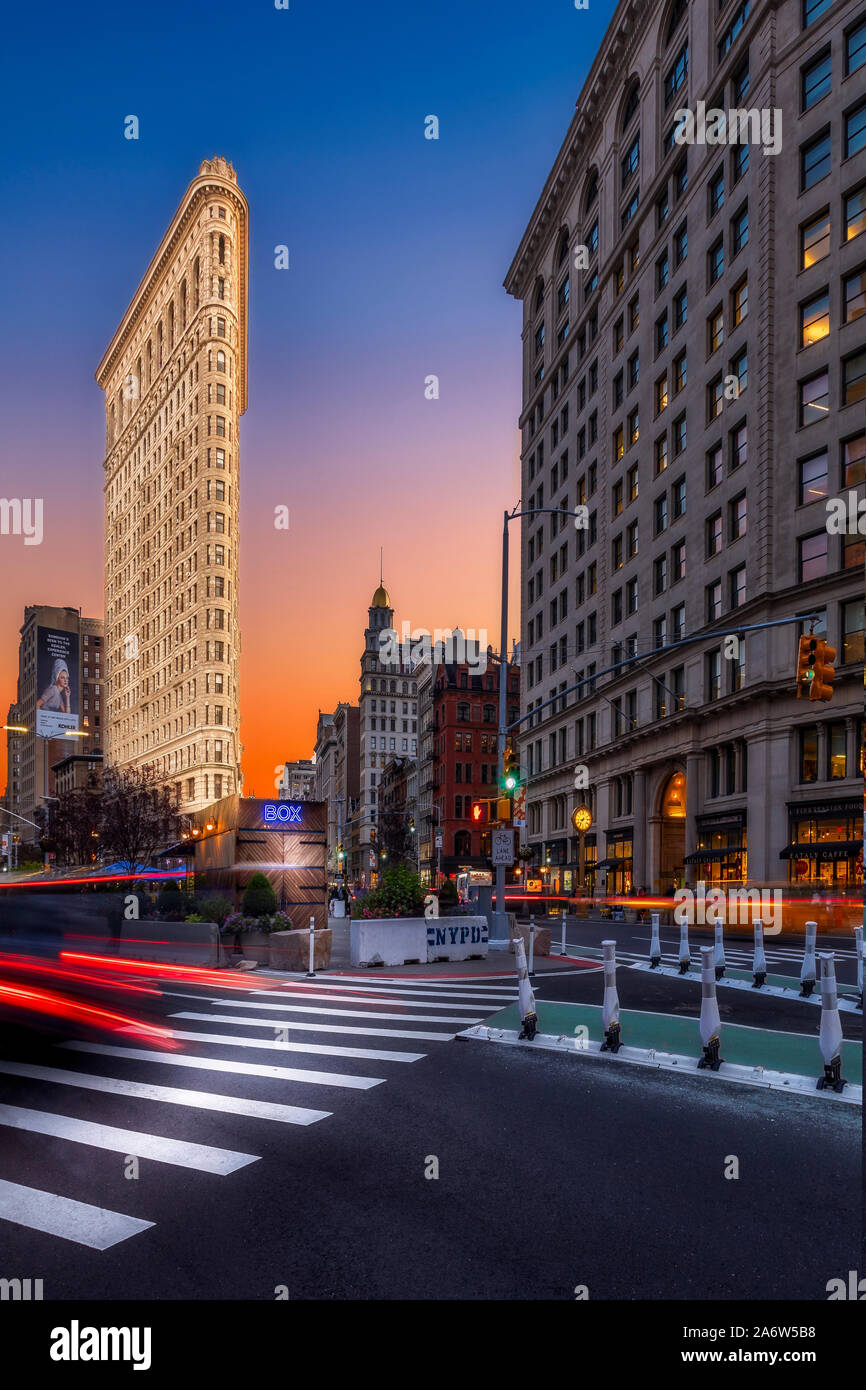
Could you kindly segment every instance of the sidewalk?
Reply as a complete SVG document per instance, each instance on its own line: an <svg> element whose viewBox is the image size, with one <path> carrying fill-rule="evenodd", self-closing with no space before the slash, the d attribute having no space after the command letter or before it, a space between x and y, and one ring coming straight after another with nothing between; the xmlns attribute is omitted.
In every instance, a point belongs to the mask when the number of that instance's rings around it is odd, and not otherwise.
<svg viewBox="0 0 866 1390"><path fill-rule="evenodd" d="M473 959L414 964L402 966L356 968L351 965L349 941L349 919L329 918L329 927L332 932L332 947L330 967L326 973L348 973L370 979L393 977L432 979L454 977L499 977L503 975L516 976L515 956L507 949L489 949L487 956L482 959ZM545 957L535 956L534 969L537 974L581 965L575 957L566 961L557 956Z"/></svg>

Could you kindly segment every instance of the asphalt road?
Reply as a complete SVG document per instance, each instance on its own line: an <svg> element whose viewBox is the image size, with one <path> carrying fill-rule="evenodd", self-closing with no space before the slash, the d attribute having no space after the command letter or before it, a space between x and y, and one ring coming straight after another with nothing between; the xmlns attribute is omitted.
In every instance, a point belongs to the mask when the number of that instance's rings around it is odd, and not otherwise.
<svg viewBox="0 0 866 1390"><path fill-rule="evenodd" d="M45 1299L274 1299L279 1288L296 1299L573 1299L579 1285L594 1299L826 1299L826 1281L859 1266L861 1112L857 1108L566 1056L454 1039L460 1028L495 1012L515 994L512 981L335 981L325 975L311 990L299 982L276 997L231 990L221 997L189 987L161 1002L173 1028L200 1035L179 1056L208 1068L133 1057L124 1041L120 1056L23 1040L0 1055L0 1277L43 1278ZM302 1069L306 1078L215 1069L226 1065ZM575 976L550 977L538 989L543 998ZM637 971L621 971L636 991L654 988ZM131 1093L125 1083L176 1089ZM169 1150L164 1139L208 1148ZM740 1177L724 1177L734 1157ZM262 1107L301 1107L305 1115Z"/></svg>

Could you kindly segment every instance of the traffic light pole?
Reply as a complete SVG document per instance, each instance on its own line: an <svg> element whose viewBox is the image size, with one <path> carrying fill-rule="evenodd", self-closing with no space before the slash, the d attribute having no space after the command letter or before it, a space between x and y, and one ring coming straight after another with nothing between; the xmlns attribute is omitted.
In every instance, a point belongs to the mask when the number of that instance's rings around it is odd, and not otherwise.
<svg viewBox="0 0 866 1390"><path fill-rule="evenodd" d="M507 719L508 637L508 593L509 549L508 526L510 515L506 508L504 513L502 547L501 624L500 635L498 756L497 761L497 787L501 789L504 773ZM506 949L508 944L508 923L505 908L505 865L496 865L495 904L491 917L490 949Z"/></svg>

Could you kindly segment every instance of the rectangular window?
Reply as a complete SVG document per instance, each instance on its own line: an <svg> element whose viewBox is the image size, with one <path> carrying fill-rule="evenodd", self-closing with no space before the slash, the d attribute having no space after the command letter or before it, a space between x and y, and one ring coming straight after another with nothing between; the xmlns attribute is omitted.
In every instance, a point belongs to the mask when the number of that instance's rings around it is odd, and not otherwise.
<svg viewBox="0 0 866 1390"><path fill-rule="evenodd" d="M657 321L655 327L655 332L656 354L663 352L668 346L669 336L667 311L665 311Z"/></svg>
<svg viewBox="0 0 866 1390"><path fill-rule="evenodd" d="M747 498L745 492L729 502L729 540L733 541L744 536L747 531Z"/></svg>
<svg viewBox="0 0 866 1390"><path fill-rule="evenodd" d="M830 132L826 131L801 148L801 192L809 189L822 179L830 172L831 154Z"/></svg>
<svg viewBox="0 0 866 1390"><path fill-rule="evenodd" d="M827 726L827 747L828 765L827 774L828 780L844 779L847 775L846 760L846 728L844 722L833 722Z"/></svg>
<svg viewBox="0 0 866 1390"><path fill-rule="evenodd" d="M666 469L668 465L668 446L667 435L661 435L655 442L654 450L655 466L655 472L656 476Z"/></svg>
<svg viewBox="0 0 866 1390"><path fill-rule="evenodd" d="M707 419L708 423L722 414L724 403L724 379L720 373L707 387Z"/></svg>
<svg viewBox="0 0 866 1390"><path fill-rule="evenodd" d="M686 82L688 71L688 47L686 43L677 55L664 80L664 104L666 109L670 106L676 95Z"/></svg>
<svg viewBox="0 0 866 1390"><path fill-rule="evenodd" d="M845 230L846 240L850 240L862 233L866 230L866 183L845 198L844 206L845 210Z"/></svg>
<svg viewBox="0 0 866 1390"><path fill-rule="evenodd" d="M732 182L737 185L748 171L749 167L749 148L748 144L743 144L735 147L732 156Z"/></svg>
<svg viewBox="0 0 866 1390"><path fill-rule="evenodd" d="M741 565L731 572L729 577L730 587L730 609L735 609L744 605L747 600L746 577L746 565Z"/></svg>
<svg viewBox="0 0 866 1390"><path fill-rule="evenodd" d="M717 649L706 654L706 697L708 701L718 700L721 695L721 651Z"/></svg>
<svg viewBox="0 0 866 1390"><path fill-rule="evenodd" d="M720 305L707 321L708 339L708 352L711 356L724 342L724 315L723 310Z"/></svg>
<svg viewBox="0 0 866 1390"><path fill-rule="evenodd" d="M705 526L706 538L706 557L709 558L716 554L720 553L723 547L723 533L722 514L719 512L707 519Z"/></svg>
<svg viewBox="0 0 866 1390"><path fill-rule="evenodd" d="M687 223L683 222L674 234L674 254L675 264L677 267L683 263L687 256L688 246Z"/></svg>
<svg viewBox="0 0 866 1390"><path fill-rule="evenodd" d="M828 534L825 530L798 540L798 570L800 582L805 582L825 576L828 572Z"/></svg>
<svg viewBox="0 0 866 1390"><path fill-rule="evenodd" d="M748 281L745 277L735 288L732 294L732 314L734 327L738 326L748 314Z"/></svg>
<svg viewBox="0 0 866 1390"><path fill-rule="evenodd" d="M687 289L684 285L674 297L673 303L674 311L675 328L678 330L684 325L687 320Z"/></svg>
<svg viewBox="0 0 866 1390"><path fill-rule="evenodd" d="M800 426L805 426L826 418L829 412L829 383L828 374L825 370L800 383L800 401L799 420Z"/></svg>
<svg viewBox="0 0 866 1390"><path fill-rule="evenodd" d="M674 457L678 457L686 448L687 444L686 416L685 411L674 423L672 428Z"/></svg>
<svg viewBox="0 0 866 1390"><path fill-rule="evenodd" d="M866 349L845 359L842 363L842 404L846 406L866 399Z"/></svg>
<svg viewBox="0 0 866 1390"><path fill-rule="evenodd" d="M721 167L709 182L708 187L708 218L711 219L720 209L724 203L725 188L724 183L724 171Z"/></svg>
<svg viewBox="0 0 866 1390"><path fill-rule="evenodd" d="M803 28L808 27L824 14L830 7L834 0L803 0Z"/></svg>
<svg viewBox="0 0 866 1390"><path fill-rule="evenodd" d="M829 49L802 69L801 109L806 111L816 104L831 91L832 83L831 56Z"/></svg>
<svg viewBox="0 0 866 1390"><path fill-rule="evenodd" d="M657 294L667 286L669 278L669 258L666 250L656 263L656 288Z"/></svg>
<svg viewBox="0 0 866 1390"><path fill-rule="evenodd" d="M866 269L861 268L845 278L843 282L843 321L847 323L866 313Z"/></svg>
<svg viewBox="0 0 866 1390"><path fill-rule="evenodd" d="M864 602L861 598L843 604L842 621L843 642L842 647L842 664L862 663L866 654L864 647Z"/></svg>
<svg viewBox="0 0 866 1390"><path fill-rule="evenodd" d="M708 252L708 285L710 286L718 281L724 272L724 245L721 237Z"/></svg>
<svg viewBox="0 0 866 1390"><path fill-rule="evenodd" d="M672 563L672 584L686 577L686 545L685 540L680 540L673 548L671 553Z"/></svg>
<svg viewBox="0 0 866 1390"><path fill-rule="evenodd" d="M654 595L658 595L664 592L667 586L667 560L666 556L659 556L654 563Z"/></svg>
<svg viewBox="0 0 866 1390"><path fill-rule="evenodd" d="M866 102L863 102L845 117L845 143L844 150L846 159L866 147Z"/></svg>
<svg viewBox="0 0 866 1390"><path fill-rule="evenodd" d="M734 14L732 19L724 31L717 45L717 54L719 62L723 60L739 36L749 15L749 0L742 0Z"/></svg>
<svg viewBox="0 0 866 1390"><path fill-rule="evenodd" d="M799 505L805 505L828 496L829 479L828 474L828 454L826 448L820 452L799 461Z"/></svg>
<svg viewBox="0 0 866 1390"><path fill-rule="evenodd" d="M655 405L656 415L660 414L667 407L669 399L667 373L657 380L655 391Z"/></svg>
<svg viewBox="0 0 866 1390"><path fill-rule="evenodd" d="M846 34L846 75L850 75L866 63L866 19L861 19L859 23Z"/></svg>
<svg viewBox="0 0 866 1390"><path fill-rule="evenodd" d="M720 580L716 580L706 588L706 620L708 624L722 617L722 584Z"/></svg>
<svg viewBox="0 0 866 1390"><path fill-rule="evenodd" d="M861 434L843 442L842 449L843 481L845 487L856 487L863 484L866 479L866 434Z"/></svg>
<svg viewBox="0 0 866 1390"><path fill-rule="evenodd" d="M828 209L802 226L800 231L801 245L801 269L807 269L827 256L830 249L830 215Z"/></svg>
<svg viewBox="0 0 866 1390"><path fill-rule="evenodd" d="M722 446L719 442L706 454L707 470L707 488L708 492L721 483L724 475L723 462L723 451Z"/></svg>
<svg viewBox="0 0 866 1390"><path fill-rule="evenodd" d="M667 495L664 493L656 499L654 505L654 520L655 534L658 535L666 529L668 524Z"/></svg>
<svg viewBox="0 0 866 1390"><path fill-rule="evenodd" d="M675 389L675 394L684 389L687 383L687 354L684 349L675 360L673 366Z"/></svg>
<svg viewBox="0 0 866 1390"><path fill-rule="evenodd" d="M818 776L818 731L816 726L810 726L800 730L800 781L804 783L815 782Z"/></svg>
<svg viewBox="0 0 866 1390"><path fill-rule="evenodd" d="M748 244L749 230L748 210L746 207L734 218L731 225L732 255L734 256Z"/></svg>

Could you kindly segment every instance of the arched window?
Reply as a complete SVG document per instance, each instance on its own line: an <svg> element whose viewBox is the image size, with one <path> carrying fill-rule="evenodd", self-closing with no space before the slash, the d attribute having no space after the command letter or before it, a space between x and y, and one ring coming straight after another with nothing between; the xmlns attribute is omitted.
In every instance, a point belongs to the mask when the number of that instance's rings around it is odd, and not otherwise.
<svg viewBox="0 0 866 1390"><path fill-rule="evenodd" d="M639 109L640 102L638 82L634 82L629 91L625 103L622 121L622 130L626 129Z"/></svg>
<svg viewBox="0 0 866 1390"><path fill-rule="evenodd" d="M173 349L175 338L175 311L173 300L169 305L168 319L169 325L169 348Z"/></svg>
<svg viewBox="0 0 866 1390"><path fill-rule="evenodd" d="M686 13L688 6L688 0L674 0L673 6L665 33L665 48L669 45L674 37L682 19Z"/></svg>
<svg viewBox="0 0 866 1390"><path fill-rule="evenodd" d="M198 310L199 304L200 257L196 257L194 262L193 273L194 284L193 303L194 312Z"/></svg>
<svg viewBox="0 0 866 1390"><path fill-rule="evenodd" d="M536 282L536 286L533 303L533 312L537 312L544 307L544 281L540 279Z"/></svg>
<svg viewBox="0 0 866 1390"><path fill-rule="evenodd" d="M463 830L456 832L454 839L454 852L456 856L469 856L471 853L471 837L468 831Z"/></svg>
<svg viewBox="0 0 866 1390"><path fill-rule="evenodd" d="M162 322L160 321L157 326L157 362L158 368L161 368L163 360L163 333Z"/></svg>
<svg viewBox="0 0 866 1390"><path fill-rule="evenodd" d="M220 234L218 244L218 258L220 264L225 264L225 236Z"/></svg>
<svg viewBox="0 0 866 1390"><path fill-rule="evenodd" d="M470 717L470 707L468 702L459 702L457 706L457 717L459 721L469 721Z"/></svg>
<svg viewBox="0 0 866 1390"><path fill-rule="evenodd" d="M495 706L491 704L485 704L484 707L483 716L484 722L495 722L496 714Z"/></svg>
<svg viewBox="0 0 866 1390"><path fill-rule="evenodd" d="M216 357L216 371L224 373L226 369L226 361L225 352L222 350L218 350Z"/></svg>
<svg viewBox="0 0 866 1390"><path fill-rule="evenodd" d="M597 200L599 188L599 180L597 170L593 170L588 180L587 188L584 200L584 215L589 212Z"/></svg>
<svg viewBox="0 0 866 1390"><path fill-rule="evenodd" d="M181 286L181 328L185 330L187 321L187 283L185 278Z"/></svg>
<svg viewBox="0 0 866 1390"><path fill-rule="evenodd" d="M557 267L561 267L568 257L569 247L569 236L568 231L565 227L561 232L557 254Z"/></svg>

